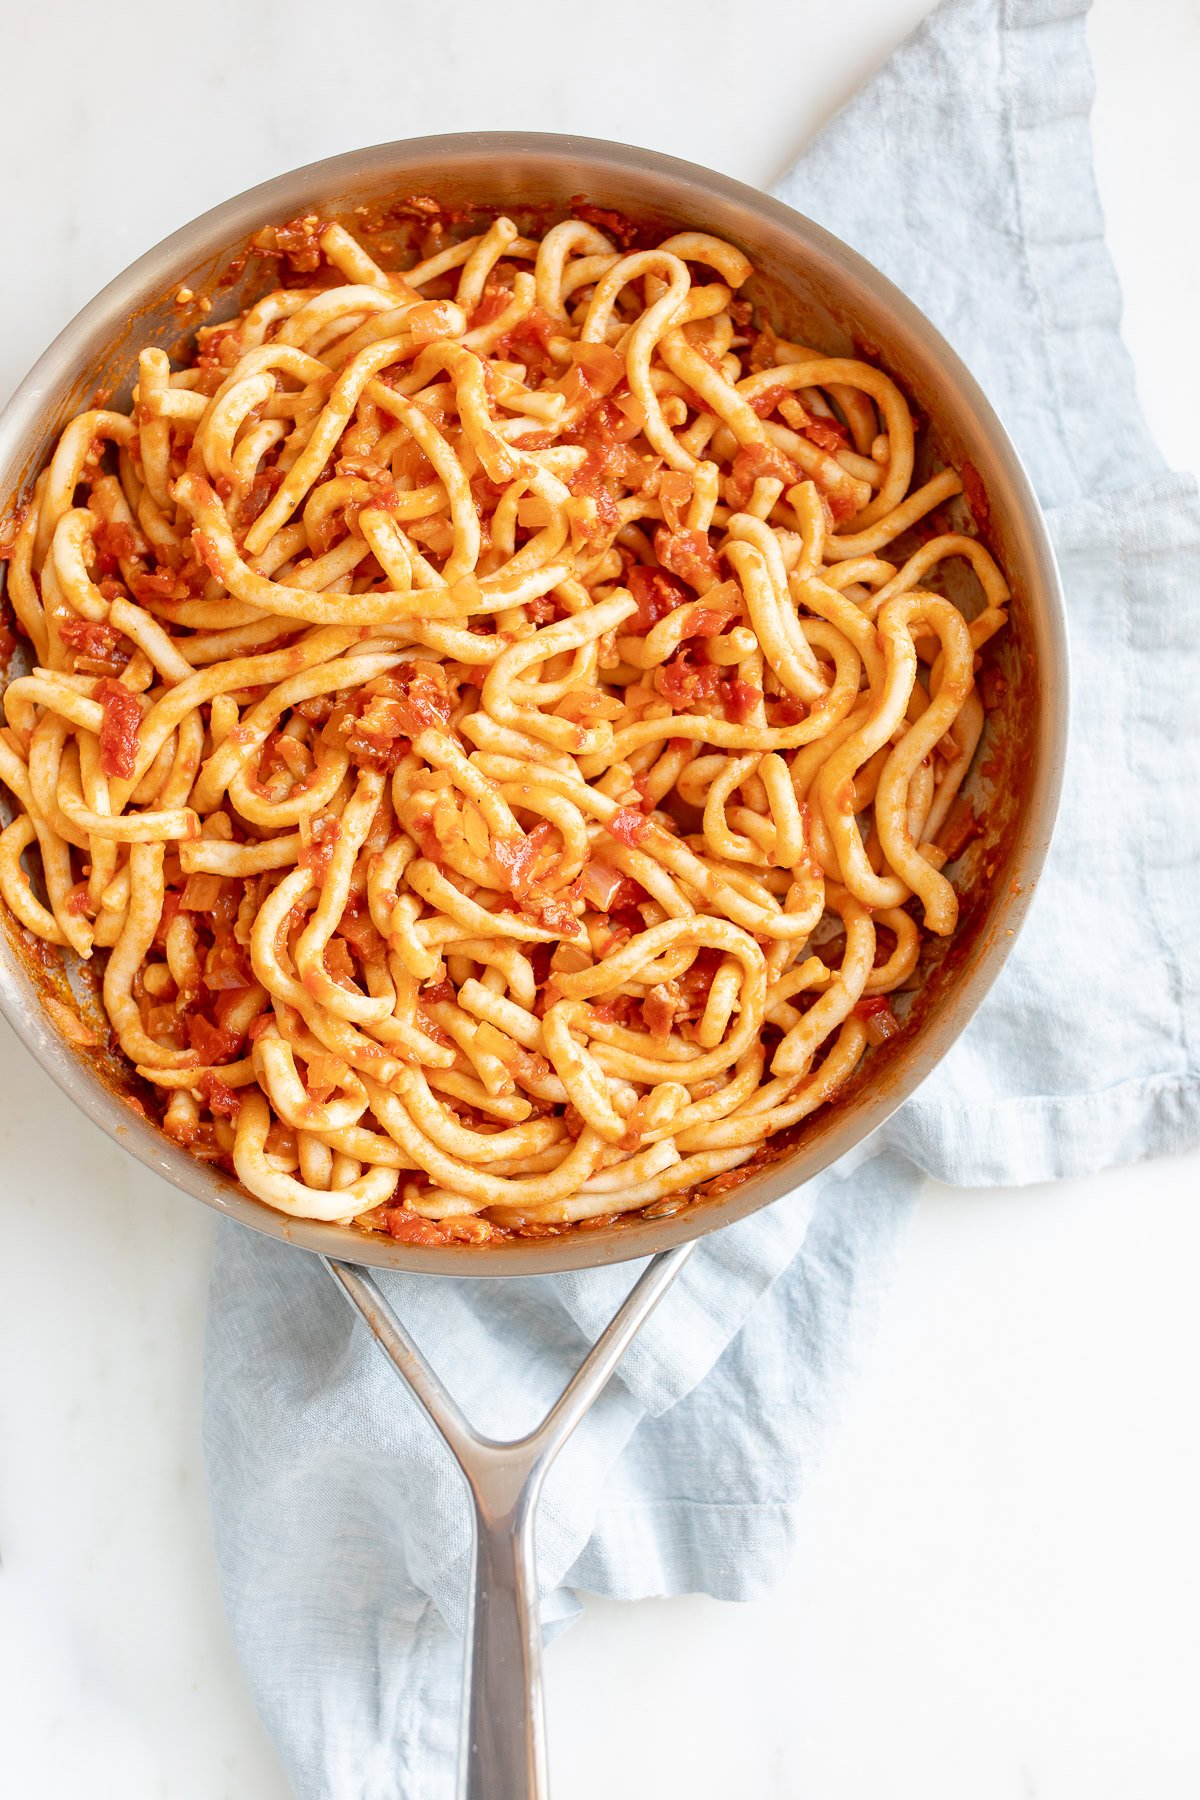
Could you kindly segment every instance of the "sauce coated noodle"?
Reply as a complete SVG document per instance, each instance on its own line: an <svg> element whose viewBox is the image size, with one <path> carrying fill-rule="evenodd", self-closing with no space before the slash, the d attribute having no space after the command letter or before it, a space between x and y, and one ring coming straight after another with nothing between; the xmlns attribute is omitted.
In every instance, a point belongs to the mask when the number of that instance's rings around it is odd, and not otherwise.
<svg viewBox="0 0 1200 1800"><path fill-rule="evenodd" d="M1005 578L977 538L929 522L963 484L952 469L915 482L913 424L904 395L875 365L777 339L737 296L751 269L736 248L696 231L632 252L579 218L527 240L505 219L401 272L386 272L342 226L305 219L286 234L309 252L310 284L273 291L234 321L201 330L188 366L144 349L132 413L95 408L70 424L9 535L8 596L35 667L6 688L0 771L18 810L0 839L0 894L27 932L83 956L106 951L103 1004L122 1050L158 1098L164 1130L289 1215L370 1225L422 1242L536 1231L644 1208L660 1214L739 1178L766 1143L833 1098L873 1042L900 1028L888 996L913 984L924 934L954 930L958 899L943 870L971 826L960 791L985 723L974 674L982 644L1005 623ZM943 563L967 559L984 596L972 621L937 590Z"/></svg>

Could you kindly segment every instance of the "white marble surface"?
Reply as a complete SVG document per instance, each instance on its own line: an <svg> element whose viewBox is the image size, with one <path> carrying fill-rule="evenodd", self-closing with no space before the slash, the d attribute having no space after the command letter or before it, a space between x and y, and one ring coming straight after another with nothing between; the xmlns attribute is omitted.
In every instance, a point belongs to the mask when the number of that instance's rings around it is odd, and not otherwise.
<svg viewBox="0 0 1200 1800"><path fill-rule="evenodd" d="M1200 1154L1050 1189L978 1194L932 1188L921 1201L875 1350L838 1444L810 1492L798 1554L770 1600L736 1609L696 1598L626 1607L597 1603L549 1655L552 1759L562 1800L662 1794L804 1800L1175 1800L1200 1792L1195 1696L1200 1682L1200 1470L1193 1388L1200 1357ZM219 0L189 12L141 0L106 9L73 1L7 19L5 97L0 119L6 231L0 390L6 391L78 304L156 238L228 193L310 158L362 142L443 129L533 124L647 142L765 184L927 8L924 0L864 0L836 12L821 0L759 0L750 34L732 0L608 0L604 53L580 10L475 1L418 10L361 0L352 10ZM5 1250L0 1355L0 1790L22 1800L284 1800L287 1788L233 1658L217 1591L198 1438L209 1218L117 1152L70 1108L0 1026L0 1216ZM1200 15L1193 0L1098 0L1092 35L1099 76L1098 162L1146 405L1176 463L1198 466L1200 241L1186 224L1199 172Z"/></svg>

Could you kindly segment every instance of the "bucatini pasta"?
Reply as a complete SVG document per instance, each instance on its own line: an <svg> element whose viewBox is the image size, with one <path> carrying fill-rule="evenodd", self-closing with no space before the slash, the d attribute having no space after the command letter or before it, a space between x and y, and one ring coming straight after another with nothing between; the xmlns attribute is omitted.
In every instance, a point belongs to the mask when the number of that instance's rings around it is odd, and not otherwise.
<svg viewBox="0 0 1200 1800"><path fill-rule="evenodd" d="M868 1047L901 1027L888 997L915 984L924 935L953 932L959 904L944 869L964 840L962 787L986 721L975 677L981 647L1004 624L1008 588L987 548L944 514L963 484L952 468L916 479L911 411L897 385L874 364L777 338L738 295L752 270L738 249L696 230L632 249L619 221L584 209L532 239L503 217L461 242L445 232L389 270L340 225L310 217L263 236L292 277L236 318L198 330L190 361L143 349L131 412L98 406L73 421L8 532L8 600L33 664L5 690L0 773L17 806L0 839L0 895L24 931L85 958L104 951L103 1008L169 1134L286 1214L380 1228L420 1242L547 1230L641 1209L660 1214L741 1178L770 1141L834 1098ZM982 594L971 619L938 590L943 564L965 558Z"/></svg>

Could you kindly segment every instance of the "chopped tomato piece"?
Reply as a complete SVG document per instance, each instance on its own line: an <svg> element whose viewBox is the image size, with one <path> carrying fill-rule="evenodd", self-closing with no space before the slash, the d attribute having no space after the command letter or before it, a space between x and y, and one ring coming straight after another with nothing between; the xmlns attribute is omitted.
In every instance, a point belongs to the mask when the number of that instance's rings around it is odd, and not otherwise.
<svg viewBox="0 0 1200 1800"><path fill-rule="evenodd" d="M580 925L572 908L567 900L554 896L532 895L518 899L519 910L547 930L574 940L580 936Z"/></svg>
<svg viewBox="0 0 1200 1800"><path fill-rule="evenodd" d="M593 522L585 533L591 540L600 540L615 532L620 525L620 513L615 499L604 477L602 463L590 456L568 479L568 484L575 498L589 500L594 503Z"/></svg>
<svg viewBox="0 0 1200 1800"><path fill-rule="evenodd" d="M651 829L650 823L641 813L630 808L622 807L606 823L605 828L617 841L631 848L638 846L644 839Z"/></svg>
<svg viewBox="0 0 1200 1800"><path fill-rule="evenodd" d="M514 350L525 364L539 363L549 371L555 367L548 349L549 338L557 331L554 322L538 306L499 337L491 351L492 355L502 357Z"/></svg>
<svg viewBox="0 0 1200 1800"><path fill-rule="evenodd" d="M216 547L211 538L202 529L196 528L191 535L191 541L198 555L209 571L215 578L220 579L222 574L222 567L220 557ZM147 581L154 579L147 576ZM135 588L135 598L138 590Z"/></svg>
<svg viewBox="0 0 1200 1800"><path fill-rule="evenodd" d="M800 472L793 461L772 445L765 444L739 448L726 481L726 489L730 504L741 509L750 501L756 479L773 478L783 481L785 488L795 484L800 478Z"/></svg>
<svg viewBox="0 0 1200 1800"><path fill-rule="evenodd" d="M306 867L311 871L314 881L321 885L327 878L330 862L340 836L340 822L336 816L323 815L313 821L311 842L301 850L298 859L299 866Z"/></svg>
<svg viewBox="0 0 1200 1800"><path fill-rule="evenodd" d="M803 721L807 716L808 709L803 702L793 696L787 696L773 703L770 713L770 721L773 726L783 727Z"/></svg>
<svg viewBox="0 0 1200 1800"><path fill-rule="evenodd" d="M690 653L686 652L676 656L658 670L655 679L655 687L678 710L684 711L693 706L717 700L721 689L721 670L709 662L696 662Z"/></svg>
<svg viewBox="0 0 1200 1800"><path fill-rule="evenodd" d="M324 741L347 752L356 765L388 770L394 769L408 751L412 739L427 727L448 724L455 705L441 665L424 663L402 663L389 674L375 678L334 709L322 733Z"/></svg>
<svg viewBox="0 0 1200 1800"><path fill-rule="evenodd" d="M102 665L111 673L116 674L128 663L130 656L130 645L108 622L72 618L60 621L57 627L63 641L75 654L76 658Z"/></svg>
<svg viewBox="0 0 1200 1800"><path fill-rule="evenodd" d="M211 1111L215 1115L230 1118L236 1117L241 1103L238 1093L232 1089L211 1070L207 1070L197 1083Z"/></svg>
<svg viewBox="0 0 1200 1800"><path fill-rule="evenodd" d="M828 454L836 456L839 452L847 448L849 443L849 433L835 420L823 417L810 417L804 428L804 435Z"/></svg>
<svg viewBox="0 0 1200 1800"><path fill-rule="evenodd" d="M511 289L489 282L485 287L482 297L470 316L469 325L472 330L487 326L495 321L513 301L513 293Z"/></svg>
<svg viewBox="0 0 1200 1800"><path fill-rule="evenodd" d="M202 1015L192 1014L187 1017L186 1027L189 1046L199 1054L204 1062L210 1064L228 1061L234 1056L238 1047L238 1041L233 1034L218 1028Z"/></svg>
<svg viewBox="0 0 1200 1800"><path fill-rule="evenodd" d="M551 827L543 821L531 833L515 839L492 839L490 855L501 876L504 885L517 897L524 896L532 884L540 854L553 833Z"/></svg>
<svg viewBox="0 0 1200 1800"><path fill-rule="evenodd" d="M111 679L105 679L98 684L97 697L103 709L103 717L99 736L100 762L103 773L110 778L131 779L135 772L142 712L138 697L122 684Z"/></svg>
<svg viewBox="0 0 1200 1800"><path fill-rule="evenodd" d="M629 569L626 582L638 608L636 613L623 622L621 629L630 635L644 635L656 623L677 607L690 601L693 597L679 576L662 569L639 563Z"/></svg>
<svg viewBox="0 0 1200 1800"><path fill-rule="evenodd" d="M782 384L774 384L763 390L752 399L751 404L753 410L760 417L765 418L775 411L788 391Z"/></svg>
<svg viewBox="0 0 1200 1800"><path fill-rule="evenodd" d="M694 486L692 475L682 471L668 470L659 479L657 494L668 533L676 533L684 528L683 509L689 504Z"/></svg>
<svg viewBox="0 0 1200 1800"><path fill-rule="evenodd" d="M320 266L323 254L320 240L322 222L318 215L310 214L290 220L280 226L264 228L255 242L257 248L261 240L263 247L286 259L295 273L308 273L316 271Z"/></svg>
<svg viewBox="0 0 1200 1800"><path fill-rule="evenodd" d="M595 1021L602 1023L612 1023L627 1025L633 1022L633 1015L637 1004L632 995L618 995L608 1000L589 1002L590 1013Z"/></svg>
<svg viewBox="0 0 1200 1800"><path fill-rule="evenodd" d="M657 984L651 987L641 1007L642 1020L653 1037L664 1038L669 1034L675 1017L680 994L675 982Z"/></svg>
<svg viewBox="0 0 1200 1800"><path fill-rule="evenodd" d="M670 531L664 526L656 531L654 539L655 554L663 568L680 577L693 588L702 593L719 581L720 575L718 555L705 532L697 530Z"/></svg>
<svg viewBox="0 0 1200 1800"><path fill-rule="evenodd" d="M698 950L692 963L679 977L676 984L680 993L680 1003L676 1016L688 1019L698 1018L704 1011L712 981L723 959L723 952L704 946Z"/></svg>
<svg viewBox="0 0 1200 1800"><path fill-rule="evenodd" d="M762 690L737 678L727 683L724 692L724 709L728 718L739 723L745 723L763 699Z"/></svg>
<svg viewBox="0 0 1200 1800"><path fill-rule="evenodd" d="M709 608L702 608L693 614L684 632L683 636L709 637L718 635L728 621L729 615Z"/></svg>
<svg viewBox="0 0 1200 1800"><path fill-rule="evenodd" d="M109 564L102 572L112 574L120 561L130 559L139 554L139 543L130 524L126 522L100 519L92 527L93 542L101 565Z"/></svg>
<svg viewBox="0 0 1200 1800"><path fill-rule="evenodd" d="M575 497L593 499L596 510L596 523L591 535L598 539L615 532L621 520L612 484L623 482L636 487L644 472L643 460L628 445L641 427L636 419L629 416L614 397L601 400L576 431L564 438L564 442L582 445L588 452L586 459L566 480Z"/></svg>

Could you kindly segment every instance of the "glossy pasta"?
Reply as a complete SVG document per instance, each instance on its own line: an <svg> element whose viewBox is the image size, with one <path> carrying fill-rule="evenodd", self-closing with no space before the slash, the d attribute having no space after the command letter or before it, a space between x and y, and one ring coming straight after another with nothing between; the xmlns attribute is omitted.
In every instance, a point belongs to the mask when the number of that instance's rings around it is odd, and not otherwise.
<svg viewBox="0 0 1200 1800"><path fill-rule="evenodd" d="M944 514L963 484L954 469L915 479L913 419L900 389L875 365L778 339L738 295L752 271L739 250L697 231L629 250L619 220L568 218L533 241L507 219L390 272L341 226L307 218L264 238L304 273L232 320L200 330L190 363L143 349L131 412L97 407L73 421L9 530L7 596L33 665L5 691L0 773L17 806L0 839L0 894L25 931L85 958L104 951L103 1008L171 1137L229 1168L260 1201L298 1217L361 1223L422 1242L544 1230L642 1209L662 1214L742 1177L771 1141L837 1095L871 1042L902 1028L889 996L915 986L924 933L951 934L959 905L945 870L973 824L960 791L986 722L975 675L982 646L1004 624L1008 589L990 553ZM947 561L965 558L980 589L971 619L938 590Z"/></svg>

